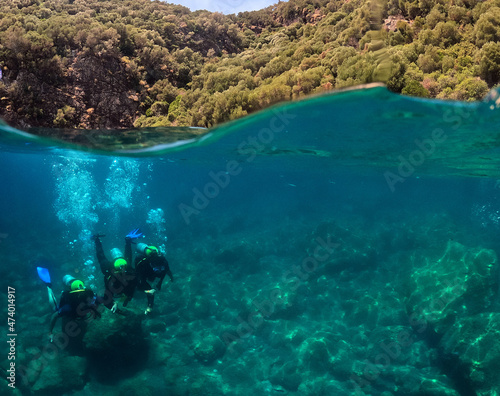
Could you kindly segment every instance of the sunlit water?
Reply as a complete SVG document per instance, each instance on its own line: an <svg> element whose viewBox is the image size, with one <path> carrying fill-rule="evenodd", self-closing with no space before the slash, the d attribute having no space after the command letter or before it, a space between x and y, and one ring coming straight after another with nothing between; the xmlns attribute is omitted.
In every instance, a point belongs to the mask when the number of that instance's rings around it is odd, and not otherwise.
<svg viewBox="0 0 500 396"><path fill-rule="evenodd" d="M4 306L8 308L7 287L15 288L16 390L19 394L104 395L142 394L197 395L352 395L473 394L500 389L500 383L483 376L482 380L471 374L468 357L438 339L438 344L416 331L409 319L422 280L414 277L426 264L443 258L451 241L470 253L483 248L498 252L500 220L499 115L494 91L486 101L470 104L416 99L391 94L381 86L316 97L273 108L214 129L207 134L173 144L109 146L113 152L89 149L90 141L79 147L19 134L6 126L0 130L1 166L0 273ZM69 353L63 348L42 356L50 347L47 336L52 308L34 266L42 264L50 270L56 295L62 290L62 275L75 275L101 294L103 284L90 235L102 232L106 251L122 245L126 233L140 227L146 242L157 245L167 257L176 282L165 282L152 315L141 319L146 352L139 365L117 360L100 376L89 357L80 353L79 365L70 369L71 381L56 361ZM496 293L482 309L455 310L445 329L436 330L441 337L457 320L496 311ZM138 292L129 306L141 316L147 300ZM0 356L3 370L9 368L8 351ZM486 283L496 292L496 271ZM458 367L450 373L443 369L443 361ZM404 344L396 337L407 333L412 341ZM475 302L464 300L460 304L470 307ZM128 348L125 343L112 348Z"/></svg>

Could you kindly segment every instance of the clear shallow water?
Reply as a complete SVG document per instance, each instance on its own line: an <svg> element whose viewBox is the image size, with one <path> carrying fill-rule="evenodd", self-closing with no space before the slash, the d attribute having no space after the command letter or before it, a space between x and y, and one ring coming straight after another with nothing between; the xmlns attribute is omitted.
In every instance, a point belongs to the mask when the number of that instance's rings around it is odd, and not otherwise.
<svg viewBox="0 0 500 396"><path fill-rule="evenodd" d="M168 392L173 395L245 395L250 393L303 395L362 394L384 395L473 394L500 389L500 384L488 375L499 358L484 351L495 349L495 344L479 343L473 359L460 341L472 342L471 335L459 333L468 320L483 323L482 315L496 315L498 224L500 218L498 136L499 118L494 91L486 102L470 104L424 100L398 96L376 86L286 104L219 127L198 138L199 130L176 129L178 143L166 142L163 130L128 131L125 139L94 130L76 146L19 134L7 127L1 127L0 241L2 293L10 286L16 288L16 385L24 394L105 395ZM123 245L123 236L139 226L148 240L164 250L176 279L159 293L153 315L143 319L144 296L137 294L129 308L142 319L143 333L129 336L143 339L141 358L128 360L111 352L131 348L125 341L111 347L104 367L84 353L73 361L62 347L53 358L45 357L50 310L45 291L33 267L41 263L50 269L56 294L60 293L62 275L70 273L102 293L102 275L98 272L90 235L102 232L106 250ZM455 300L439 294L447 280L463 285ZM411 320L413 312L424 312L422 322L429 326L421 333ZM466 281L481 272L480 293ZM486 340L497 319L477 335ZM74 141L75 132L59 131L59 137ZM7 351L0 359L5 369L9 364ZM436 301L447 303L435 311ZM400 341L407 333L412 342Z"/></svg>

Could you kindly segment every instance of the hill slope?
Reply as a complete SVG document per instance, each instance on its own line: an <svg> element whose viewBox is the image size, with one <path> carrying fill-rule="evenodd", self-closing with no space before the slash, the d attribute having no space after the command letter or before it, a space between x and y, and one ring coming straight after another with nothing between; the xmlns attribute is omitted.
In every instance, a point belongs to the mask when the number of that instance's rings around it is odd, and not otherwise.
<svg viewBox="0 0 500 396"><path fill-rule="evenodd" d="M381 80L393 91L411 95L464 100L480 99L500 78L500 1L459 0L452 2L433 0L374 2L359 0L293 0L259 11L228 15L203 11L191 12L185 7L147 0L3 0L0 6L0 64L4 76L0 83L0 116L14 125L79 128L107 128L168 125L210 126L256 111L279 101L295 99L311 93Z"/></svg>

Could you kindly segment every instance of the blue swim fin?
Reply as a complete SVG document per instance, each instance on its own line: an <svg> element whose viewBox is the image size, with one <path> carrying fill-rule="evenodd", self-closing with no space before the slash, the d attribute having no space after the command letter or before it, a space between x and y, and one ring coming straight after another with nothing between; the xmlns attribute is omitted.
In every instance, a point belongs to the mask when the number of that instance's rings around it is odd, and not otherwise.
<svg viewBox="0 0 500 396"><path fill-rule="evenodd" d="M42 281L46 284L48 293L49 301L54 307L55 312L56 311L58 310L58 306L57 301L52 289L50 275L48 269L41 267L37 267L37 271L39 276Z"/></svg>
<svg viewBox="0 0 500 396"><path fill-rule="evenodd" d="M41 267L37 267L37 269L38 275L43 282L47 284L50 284L51 282L50 275L48 269Z"/></svg>

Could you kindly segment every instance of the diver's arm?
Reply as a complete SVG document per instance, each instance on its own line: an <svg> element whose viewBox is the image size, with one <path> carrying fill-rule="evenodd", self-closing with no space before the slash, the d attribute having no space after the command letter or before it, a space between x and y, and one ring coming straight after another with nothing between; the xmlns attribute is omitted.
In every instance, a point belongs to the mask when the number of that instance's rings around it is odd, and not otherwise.
<svg viewBox="0 0 500 396"><path fill-rule="evenodd" d="M169 277L172 282L174 281L173 275L169 267L168 261L164 258L165 263L164 263L166 270L166 275L167 273Z"/></svg>
<svg viewBox="0 0 500 396"><path fill-rule="evenodd" d="M97 236L94 240L96 249L96 256L100 266L101 272L105 275L110 266L110 262L108 260L105 256L104 251L102 245L102 243L98 237Z"/></svg>
<svg viewBox="0 0 500 396"><path fill-rule="evenodd" d="M144 278L145 280L146 275L145 273L146 265L145 261L140 257L142 256L138 256L135 260L135 271L136 275L139 280L140 284Z"/></svg>
<svg viewBox="0 0 500 396"><path fill-rule="evenodd" d="M132 257L132 251L131 242L132 240L129 236L125 237L125 257L124 257L127 262L127 265L131 268L133 268Z"/></svg>

